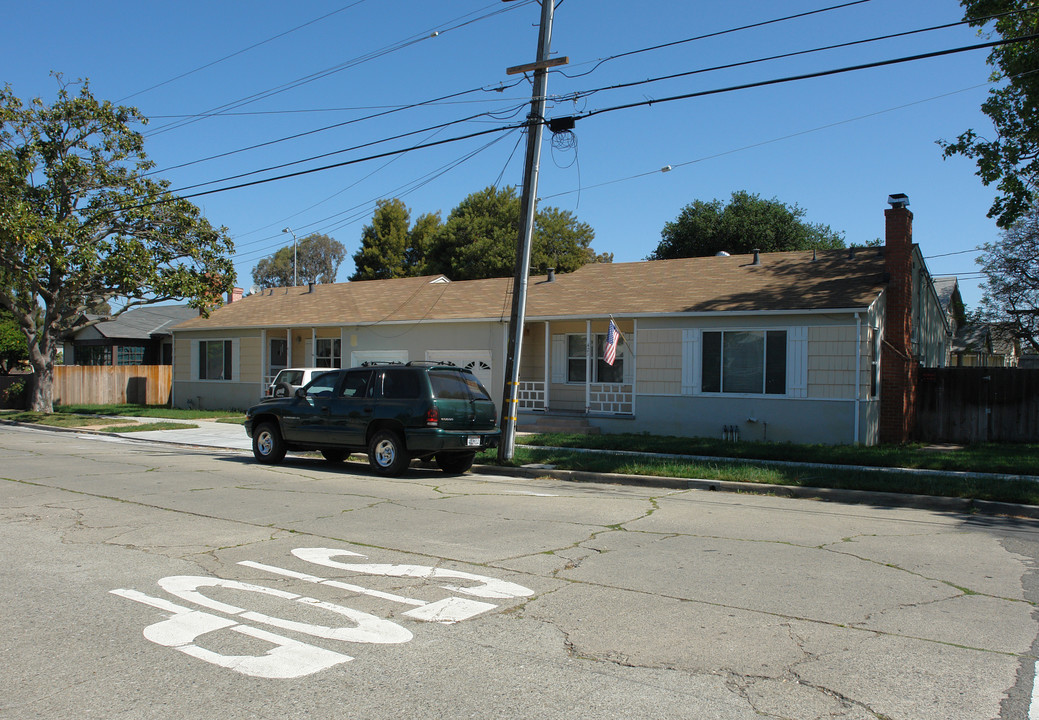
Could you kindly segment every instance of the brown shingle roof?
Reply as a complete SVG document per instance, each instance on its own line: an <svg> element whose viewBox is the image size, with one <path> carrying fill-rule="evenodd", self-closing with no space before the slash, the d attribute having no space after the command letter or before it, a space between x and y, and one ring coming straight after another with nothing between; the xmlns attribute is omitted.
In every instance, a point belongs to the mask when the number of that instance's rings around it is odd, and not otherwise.
<svg viewBox="0 0 1039 720"><path fill-rule="evenodd" d="M656 314L865 308L873 302L885 283L882 249L859 249L851 258L847 250L820 251L814 261L812 252L764 253L756 266L751 255L694 258L628 263L589 264L573 273L557 275L553 283L542 276L529 279L526 317L595 317ZM280 288L249 296L213 311L208 319L198 317L177 325L177 330L257 327L324 326L394 322L509 319L512 279L503 278L445 283L426 277L316 285L311 293L307 287Z"/></svg>

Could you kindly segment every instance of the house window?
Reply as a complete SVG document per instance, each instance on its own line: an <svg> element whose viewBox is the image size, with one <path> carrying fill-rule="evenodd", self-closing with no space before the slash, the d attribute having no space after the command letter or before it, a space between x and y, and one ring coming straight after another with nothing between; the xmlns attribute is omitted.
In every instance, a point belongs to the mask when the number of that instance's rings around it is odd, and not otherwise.
<svg viewBox="0 0 1039 720"><path fill-rule="evenodd" d="M603 359L605 351L606 334L594 334L593 339L594 344L593 363L594 373L591 381L597 383L622 383L624 375L624 348L622 344L618 347L615 361L612 366L607 364ZM584 383L586 379L587 356L586 349L586 336L578 334L567 335L567 383Z"/></svg>
<svg viewBox="0 0 1039 720"><path fill-rule="evenodd" d="M232 380L232 340L219 340L217 341L199 341L199 363L199 380Z"/></svg>
<svg viewBox="0 0 1039 720"><path fill-rule="evenodd" d="M143 364L145 350L144 346L119 346L117 349L117 365L138 365Z"/></svg>
<svg viewBox="0 0 1039 720"><path fill-rule="evenodd" d="M771 331L707 331L703 333L701 386L704 393L762 394L786 394L787 359L786 355L787 341L787 331Z"/></svg>
<svg viewBox="0 0 1039 720"><path fill-rule="evenodd" d="M112 350L111 346L77 346L74 351L74 357L76 365L85 366L112 365Z"/></svg>
<svg viewBox="0 0 1039 720"><path fill-rule="evenodd" d="M341 339L337 338L319 338L316 340L315 353L315 367L328 367L341 368Z"/></svg>

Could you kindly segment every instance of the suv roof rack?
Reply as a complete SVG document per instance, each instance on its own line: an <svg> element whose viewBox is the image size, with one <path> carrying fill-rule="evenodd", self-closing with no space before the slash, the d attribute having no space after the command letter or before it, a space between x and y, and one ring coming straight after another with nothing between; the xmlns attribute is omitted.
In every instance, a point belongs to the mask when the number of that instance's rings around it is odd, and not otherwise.
<svg viewBox="0 0 1039 720"><path fill-rule="evenodd" d="M414 361L410 361L406 364L409 366L440 366L457 368L459 367L448 361L418 360Z"/></svg>
<svg viewBox="0 0 1039 720"><path fill-rule="evenodd" d="M382 365L402 365L405 364L399 361L365 361L361 363L360 367L370 367Z"/></svg>

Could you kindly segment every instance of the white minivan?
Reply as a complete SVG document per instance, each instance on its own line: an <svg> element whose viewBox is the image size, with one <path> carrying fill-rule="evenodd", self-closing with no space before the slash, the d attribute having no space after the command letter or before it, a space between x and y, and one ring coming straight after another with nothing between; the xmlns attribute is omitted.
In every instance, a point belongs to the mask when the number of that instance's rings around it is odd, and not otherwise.
<svg viewBox="0 0 1039 720"><path fill-rule="evenodd" d="M267 388L265 397L287 397L293 395L297 389L308 383L318 374L335 369L331 368L307 367L303 368L286 368L281 370Z"/></svg>

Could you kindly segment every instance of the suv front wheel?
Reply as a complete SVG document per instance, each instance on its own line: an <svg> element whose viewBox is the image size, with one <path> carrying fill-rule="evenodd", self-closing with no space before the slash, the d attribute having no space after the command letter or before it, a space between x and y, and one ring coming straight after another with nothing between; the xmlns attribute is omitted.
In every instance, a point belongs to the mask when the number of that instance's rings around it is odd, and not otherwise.
<svg viewBox="0 0 1039 720"><path fill-rule="evenodd" d="M276 464L281 462L286 453L286 446L276 425L268 421L259 425L254 432L252 446L254 457L260 462L266 464Z"/></svg>
<svg viewBox="0 0 1039 720"><path fill-rule="evenodd" d="M402 474L410 463L400 436L395 431L383 430L376 433L369 442L368 453L369 464L377 473L390 476Z"/></svg>

